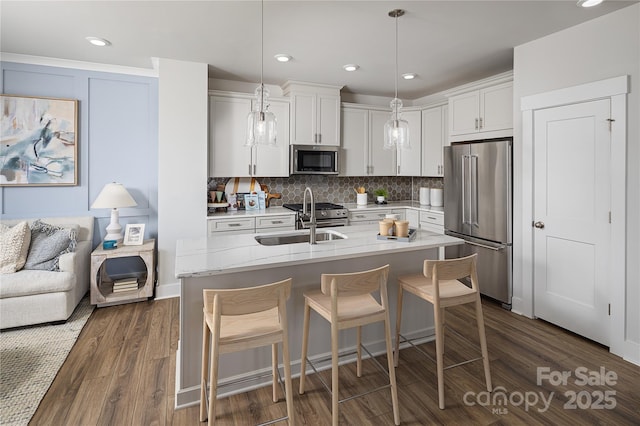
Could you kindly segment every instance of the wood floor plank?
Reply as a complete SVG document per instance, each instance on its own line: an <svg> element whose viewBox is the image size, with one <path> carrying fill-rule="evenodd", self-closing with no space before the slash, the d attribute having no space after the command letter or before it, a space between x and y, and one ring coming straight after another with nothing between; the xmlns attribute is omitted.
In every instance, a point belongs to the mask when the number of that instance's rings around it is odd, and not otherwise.
<svg viewBox="0 0 640 426"><path fill-rule="evenodd" d="M492 425L606 424L625 425L640 425L640 368L609 353L607 348L543 321L529 319L512 313L489 301L483 301L484 314L494 390L487 405L475 398L484 390L484 375L481 361L445 371L446 410L438 409L436 365L412 348L401 349L397 377L401 420L403 425L457 424ZM31 421L31 425L164 425L187 426L200 425L198 405L175 410L175 371L179 332L179 299L167 299L96 309ZM271 400L270 386L221 399L218 405L218 425L244 425L285 415L286 409L283 396L275 405ZM297 395L298 379L293 380L296 425L331 425L331 399L315 374L307 375L307 388L304 395ZM340 423L346 425L390 425L394 423L388 389L340 405ZM370 360L365 360L364 377L356 378L354 363L340 366L341 398L387 381ZM464 306L451 309L447 314L447 323L474 343L478 341L474 310ZM566 408L571 392L588 392L592 398L605 391L615 392L613 409ZM599 372L600 366L619 375L614 385L580 385L575 383L576 368ZM475 348L447 331L445 342L445 359L450 363L478 354ZM537 370L540 366L556 372L571 371L573 377L565 384L537 383ZM518 393L548 396L554 392L546 411L541 403L528 407L517 402ZM507 398L506 405L490 403L501 391ZM427 353L435 355L434 342L419 345ZM325 380L330 381L330 371L324 371ZM377 358L385 366L385 356Z"/></svg>

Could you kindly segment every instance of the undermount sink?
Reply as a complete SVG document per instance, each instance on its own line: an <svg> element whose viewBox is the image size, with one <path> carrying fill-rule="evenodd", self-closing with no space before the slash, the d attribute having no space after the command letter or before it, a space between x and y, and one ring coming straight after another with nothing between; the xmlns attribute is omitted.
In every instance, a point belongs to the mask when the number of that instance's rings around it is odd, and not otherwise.
<svg viewBox="0 0 640 426"><path fill-rule="evenodd" d="M269 246L300 243L309 243L310 237L309 233L283 233L281 234L275 234L259 235L255 237L255 240L262 245ZM347 236L336 231L330 230L318 230L316 233L316 242L347 239Z"/></svg>

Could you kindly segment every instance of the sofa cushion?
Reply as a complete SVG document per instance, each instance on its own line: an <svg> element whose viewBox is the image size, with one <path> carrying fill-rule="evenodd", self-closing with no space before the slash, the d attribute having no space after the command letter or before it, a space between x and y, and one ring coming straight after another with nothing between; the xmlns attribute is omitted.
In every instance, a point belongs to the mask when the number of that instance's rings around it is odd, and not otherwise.
<svg viewBox="0 0 640 426"><path fill-rule="evenodd" d="M31 224L31 244L26 262L23 268L29 270L36 270L59 271L59 256L65 253L74 251L76 246L77 224L69 227L56 226L37 220Z"/></svg>
<svg viewBox="0 0 640 426"><path fill-rule="evenodd" d="M0 274L12 273L21 269L25 264L31 239L31 233L27 222L23 221L11 227L0 223Z"/></svg>
<svg viewBox="0 0 640 426"><path fill-rule="evenodd" d="M76 284L76 280L72 272L60 272L37 270L24 270L24 269L15 273L3 275L1 280L0 291L0 299L27 296L37 294L72 291Z"/></svg>

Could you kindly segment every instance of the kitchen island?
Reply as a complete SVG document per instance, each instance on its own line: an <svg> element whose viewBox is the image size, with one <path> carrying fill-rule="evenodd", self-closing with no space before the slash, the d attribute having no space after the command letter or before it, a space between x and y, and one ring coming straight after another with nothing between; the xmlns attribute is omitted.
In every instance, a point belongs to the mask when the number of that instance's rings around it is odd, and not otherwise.
<svg viewBox="0 0 640 426"><path fill-rule="evenodd" d="M304 301L303 292L318 288L321 274L362 271L390 263L389 291L392 325L394 331L397 286L396 275L421 272L424 259L438 257L438 248L463 243L461 239L417 229L415 239L410 242L377 239L377 225L361 225L321 229L335 231L347 238L328 241L320 241L315 245L302 243L265 246L258 243L254 234L233 235L208 238L178 240L176 251L176 276L181 280L180 321L180 339L177 357L176 408L198 403L200 395L200 367L201 363L203 288L238 288L265 284L292 277L293 289L287 306L288 311L292 373L299 374ZM240 391L270 383L270 378L257 378L260 374L270 371L271 353L270 348L266 348L220 356L220 383L241 377L251 379L243 384L221 388L220 395ZM410 337L433 335L433 314L429 305L407 297L404 304L403 333ZM330 329L324 320L312 315L310 325L309 358L321 358L330 353ZM384 338L382 324L363 327L363 343L374 353L384 353ZM355 341L355 330L346 330L340 336L341 351L352 348ZM298 230L286 234L307 234L309 230Z"/></svg>

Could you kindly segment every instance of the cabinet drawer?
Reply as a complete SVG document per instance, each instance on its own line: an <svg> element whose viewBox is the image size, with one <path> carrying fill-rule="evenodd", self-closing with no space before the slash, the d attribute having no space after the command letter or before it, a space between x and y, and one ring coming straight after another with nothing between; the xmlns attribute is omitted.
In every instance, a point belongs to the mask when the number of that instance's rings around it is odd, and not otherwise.
<svg viewBox="0 0 640 426"><path fill-rule="evenodd" d="M211 218L208 222L208 232L210 233L230 231L251 230L251 231L255 230L255 218L251 217L241 218L218 219L212 220Z"/></svg>
<svg viewBox="0 0 640 426"><path fill-rule="evenodd" d="M420 212L420 223L424 222L436 225L444 226L444 214L428 212Z"/></svg>
<svg viewBox="0 0 640 426"><path fill-rule="evenodd" d="M295 225L295 215L283 215L281 216L270 216L258 217L256 220L256 229L259 230L265 228L272 228L283 227L287 228L294 229Z"/></svg>
<svg viewBox="0 0 640 426"><path fill-rule="evenodd" d="M349 222L378 221L385 218L385 215L391 213L391 210L378 210L374 211L352 212L349 212Z"/></svg>

